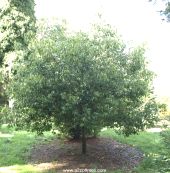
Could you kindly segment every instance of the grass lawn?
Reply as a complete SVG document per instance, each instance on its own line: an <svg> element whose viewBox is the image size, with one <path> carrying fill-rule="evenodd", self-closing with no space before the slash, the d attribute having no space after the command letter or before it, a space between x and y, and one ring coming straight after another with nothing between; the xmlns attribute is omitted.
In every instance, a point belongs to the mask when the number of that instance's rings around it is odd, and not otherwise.
<svg viewBox="0 0 170 173"><path fill-rule="evenodd" d="M27 132L23 131L15 131L4 126L0 130L0 173L35 173L42 172L32 165L28 163L26 159L29 155L29 152L33 145L46 142L52 140L55 136L50 133L45 133L44 136L39 137L32 133ZM108 137L123 143L125 143L138 148L142 150L145 154L145 158L141 164L132 172L137 173L161 173L165 172L166 173L170 172L170 153L164 144L159 132L142 132L138 135L133 135L129 137L124 137L115 133L112 129L108 129L101 132L100 136L104 137ZM45 170L46 173L52 173L52 171ZM116 171L115 173L122 172L120 171Z"/></svg>
<svg viewBox="0 0 170 173"><path fill-rule="evenodd" d="M27 163L26 159L29 155L29 151L32 147L33 145L51 140L52 139L54 135L50 133L45 133L44 136L39 137L35 134L30 132L22 131L15 131L12 129L5 127L7 126L2 126L0 129L0 173L34 173L39 172L34 166Z"/></svg>

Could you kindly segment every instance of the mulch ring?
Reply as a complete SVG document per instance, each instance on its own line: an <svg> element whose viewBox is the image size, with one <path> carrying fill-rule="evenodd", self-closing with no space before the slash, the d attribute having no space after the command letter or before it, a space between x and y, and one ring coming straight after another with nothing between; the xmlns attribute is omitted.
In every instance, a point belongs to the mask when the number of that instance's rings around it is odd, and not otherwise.
<svg viewBox="0 0 170 173"><path fill-rule="evenodd" d="M81 141L69 140L62 140L56 139L48 143L36 146L33 147L29 160L29 162L33 164L37 167L42 170L49 169L55 170L58 172L63 172L64 169L76 169L78 168L83 169L87 168L88 169L92 169L96 168L98 169L115 170L120 169L127 172L137 166L142 159L143 158L143 154L140 150L125 144L120 143L111 139L105 138L88 138L87 141L87 155L81 155Z"/></svg>

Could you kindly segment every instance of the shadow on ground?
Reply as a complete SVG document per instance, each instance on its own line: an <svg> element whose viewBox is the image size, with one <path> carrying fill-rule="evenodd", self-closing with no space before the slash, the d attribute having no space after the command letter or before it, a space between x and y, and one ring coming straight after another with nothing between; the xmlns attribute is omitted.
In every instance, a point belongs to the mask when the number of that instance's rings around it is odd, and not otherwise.
<svg viewBox="0 0 170 173"><path fill-rule="evenodd" d="M64 140L66 141L56 139L46 144L43 144L38 146L34 146L31 152L29 159L29 163L34 165L40 170L53 170L58 172L62 172L66 169L78 169L76 168L83 169L99 169L114 170L121 169L125 171L125 172L132 169L137 166L142 159L143 155L141 151L135 148L128 145L119 143L111 139L105 138L91 138L87 140L87 155L81 155L81 142L73 140Z"/></svg>

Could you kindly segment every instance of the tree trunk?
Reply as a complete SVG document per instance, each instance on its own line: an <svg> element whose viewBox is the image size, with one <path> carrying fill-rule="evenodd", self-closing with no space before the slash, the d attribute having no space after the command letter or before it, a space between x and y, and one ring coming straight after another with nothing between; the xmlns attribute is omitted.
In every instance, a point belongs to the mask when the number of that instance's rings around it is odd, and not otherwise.
<svg viewBox="0 0 170 173"><path fill-rule="evenodd" d="M85 129L86 128L82 127L82 154L86 154L86 142Z"/></svg>

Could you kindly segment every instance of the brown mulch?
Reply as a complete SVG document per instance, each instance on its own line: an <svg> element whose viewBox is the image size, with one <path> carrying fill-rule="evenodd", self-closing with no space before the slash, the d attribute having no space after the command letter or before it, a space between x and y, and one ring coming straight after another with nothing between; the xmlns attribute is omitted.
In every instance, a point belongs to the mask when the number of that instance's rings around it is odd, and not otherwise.
<svg viewBox="0 0 170 173"><path fill-rule="evenodd" d="M62 140L56 139L48 143L39 145L33 147L29 160L32 164L36 164L36 166L43 170L46 169L52 169L57 171L55 172L63 172L64 169L71 169L82 168L92 169L96 168L100 169L113 170L120 169L127 172L137 166L143 157L143 153L139 150L131 146L124 144L118 142L111 139L105 138L89 138L87 141L87 154L82 156L81 151L81 141L69 140ZM52 164L47 163L53 163Z"/></svg>

